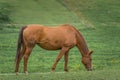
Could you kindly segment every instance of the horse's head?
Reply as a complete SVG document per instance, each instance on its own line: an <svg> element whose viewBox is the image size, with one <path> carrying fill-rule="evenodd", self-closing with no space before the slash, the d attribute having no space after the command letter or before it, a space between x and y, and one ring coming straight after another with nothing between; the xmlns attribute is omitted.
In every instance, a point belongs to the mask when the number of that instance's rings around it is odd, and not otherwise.
<svg viewBox="0 0 120 80"><path fill-rule="evenodd" d="M92 55L93 51L88 52L90 53L86 53L88 54L82 57L82 62L87 70L90 71L92 70L92 58L91 53Z"/></svg>

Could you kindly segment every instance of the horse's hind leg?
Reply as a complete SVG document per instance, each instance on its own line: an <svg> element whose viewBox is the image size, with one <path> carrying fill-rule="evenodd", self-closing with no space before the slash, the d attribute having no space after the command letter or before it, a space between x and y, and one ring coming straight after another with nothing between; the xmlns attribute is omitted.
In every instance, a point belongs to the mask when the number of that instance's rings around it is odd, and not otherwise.
<svg viewBox="0 0 120 80"><path fill-rule="evenodd" d="M69 49L69 47L63 47L59 54L58 55L55 62L52 67L52 68L53 73L55 69L57 64L62 57Z"/></svg>
<svg viewBox="0 0 120 80"><path fill-rule="evenodd" d="M24 56L24 71L26 75L28 74L27 69L27 65L28 59L33 48L34 47L26 47L26 50Z"/></svg>
<svg viewBox="0 0 120 80"><path fill-rule="evenodd" d="M20 54L17 60L16 59L16 63L15 66L16 64L15 71L18 76L19 65L22 58L25 52L26 47L25 47L24 43L22 49L20 52Z"/></svg>

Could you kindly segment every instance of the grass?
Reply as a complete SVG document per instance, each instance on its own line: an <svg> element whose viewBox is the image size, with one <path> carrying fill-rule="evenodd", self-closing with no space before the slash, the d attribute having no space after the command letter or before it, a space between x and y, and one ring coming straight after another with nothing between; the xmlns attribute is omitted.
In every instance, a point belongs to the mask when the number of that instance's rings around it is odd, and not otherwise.
<svg viewBox="0 0 120 80"><path fill-rule="evenodd" d="M50 73L52 72L46 73L32 73L27 76L23 74L21 74L18 76L17 76L13 74L14 75L8 75L10 74L6 75L0 75L0 79L3 80L49 80L47 79L52 80L120 80L119 77L120 70L115 71L117 70L107 70L109 71L105 70L100 70L98 71L94 71L90 72L86 71L77 72L73 72L63 73L65 72L57 73Z"/></svg>
<svg viewBox="0 0 120 80"><path fill-rule="evenodd" d="M39 79L44 80L42 79L57 80L55 79L64 80L79 80L77 79L86 80L119 80L119 75L120 57L119 53L120 51L119 47L120 41L119 35L120 37L120 29L119 25L120 19L120 13L119 0L114 1L112 0L85 0L87 1L82 0L80 1L76 0L76 3L72 1L69 1L70 4L75 4L77 5L72 5L78 9L77 13L79 13L79 10L84 16L84 18L91 22L94 26L94 28L89 27L85 27L85 26L81 24L81 20L80 16L77 15L75 10L71 11L67 9L70 7L56 0L44 1L46 0L24 0L26 1L18 0L0 0L0 3L7 3L11 5L14 11L9 16L12 21L9 26L6 22L5 24L0 23L2 29L0 29L0 72L1 74L5 74L14 73L14 60L16 52L16 46L19 30L21 26L28 24L33 24L31 23L38 24L54 26L53 25L68 23L73 25L82 32L87 42L89 49L91 49L94 51L93 56L93 63L94 71L90 72L87 72L81 62L81 56L78 51L77 48L73 48L70 52L69 57L69 65L68 65L70 72L68 73L48 73L46 72L50 72L51 67L59 51L47 51L42 49L37 46L34 48L29 60L28 67L30 74L29 76L24 76L24 74L19 75L21 76L9 75L0 75L0 79L3 80L9 79L12 80L16 79L17 80L30 80ZM64 61L63 59L58 63L57 67L56 72L63 72L63 67ZM22 74L23 70L23 62L22 60L20 67L20 71ZM39 74L33 74L35 73L41 73ZM42 72L46 74L41 74Z"/></svg>

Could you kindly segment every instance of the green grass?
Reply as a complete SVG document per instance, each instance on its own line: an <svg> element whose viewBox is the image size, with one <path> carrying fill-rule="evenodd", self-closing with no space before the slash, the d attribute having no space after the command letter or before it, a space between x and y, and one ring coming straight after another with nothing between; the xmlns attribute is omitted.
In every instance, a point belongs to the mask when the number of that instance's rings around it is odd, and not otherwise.
<svg viewBox="0 0 120 80"><path fill-rule="evenodd" d="M23 79L32 80L41 78L42 80L45 79L55 80L59 78L61 79L78 80L76 79L86 80L90 77L91 80L119 80L119 76L120 56L119 54L120 50L120 45L119 47L120 41L120 26L119 28L120 22L120 11L119 0L114 1L112 0L82 0L74 2L70 0L69 3L75 4L79 14L79 10L84 16L86 20L87 18L94 26L94 28L89 27L85 27L85 26L81 24L81 19L80 17L76 15L76 12L68 10L69 6L68 5L67 9L65 4L61 4L60 1L54 0L47 1L43 0L24 0L26 1L18 0L0 0L0 3L7 3L11 5L12 7L13 12L11 12L10 17L9 15L11 21L12 19L11 25L0 23L0 35L0 73L3 74L10 73L14 73L14 61L16 53L16 47L19 30L23 25L30 24L38 24L54 26L53 25L68 23L73 25L82 32L87 42L89 49L93 50L94 51L93 56L93 63L94 71L90 72L87 72L81 62L81 56L77 48L73 48L70 52L69 57L69 63L68 65L70 72L66 74L67 73L58 73L52 74L46 72L50 72L53 63L59 51L47 51L36 46L33 51L30 57L28 65L28 69L31 75L27 76L22 75L18 76L10 75L0 75L0 79L6 80L7 79L13 80L14 79L19 80ZM57 67L56 72L63 72L63 67L64 61L63 59L58 63ZM23 70L23 60L20 65L20 71L22 74ZM36 73L40 73L43 72L47 74L33 74Z"/></svg>
<svg viewBox="0 0 120 80"><path fill-rule="evenodd" d="M120 80L119 74L120 72L120 70L115 71L117 70L100 70L98 71L94 71L90 72L86 71L75 72L61 73L50 73L52 72L46 73L32 73L27 76L23 74L21 74L17 76L13 74L9 75L9 74L0 75L0 80Z"/></svg>
<svg viewBox="0 0 120 80"><path fill-rule="evenodd" d="M13 1L15 4L15 13L12 15L11 16L14 22L14 23L23 24L33 24L31 23L35 24L39 23L40 24L46 24L50 25L53 24L57 24L68 23L79 22L77 16L75 16L75 14L70 12L63 6L55 0L48 1L42 0L33 0L17 1L17 0L15 1L17 2ZM24 17L24 22L23 20ZM14 17L15 16L17 17Z"/></svg>

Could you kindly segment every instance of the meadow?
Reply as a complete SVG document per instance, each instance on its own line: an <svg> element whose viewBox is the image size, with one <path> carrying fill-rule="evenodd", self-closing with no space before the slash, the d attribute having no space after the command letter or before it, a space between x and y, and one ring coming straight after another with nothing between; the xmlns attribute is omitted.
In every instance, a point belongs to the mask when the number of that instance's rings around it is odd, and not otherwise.
<svg viewBox="0 0 120 80"><path fill-rule="evenodd" d="M69 0L71 1L65 0L51 0L47 1L43 0L24 0L26 1L18 0L0 0L0 54L0 80L34 80L38 79L43 80L49 79L50 80L68 80L66 79L73 80L106 80L120 80L119 78L120 68L120 35L120 2L119 0L86 0L75 0L77 1ZM63 72L63 67L64 61L65 60L61 59L57 66L56 71L56 73L51 73L50 71L53 63L59 51L47 51L37 46L34 48L32 53L29 59L28 68L29 72L30 72L29 76L25 76L24 74L20 74L19 76L15 76L14 73L14 61L16 53L16 48L19 31L22 26L29 24L38 24L50 26L56 26L62 24L67 24L65 23L74 25L83 35L88 45L89 49L94 51L93 56L93 66L94 70L91 72L87 72L81 62L81 55L77 48L72 48L74 49L70 50L68 68L69 66L69 72L67 73ZM24 72L23 71L23 61L21 61L20 68L20 73Z"/></svg>

